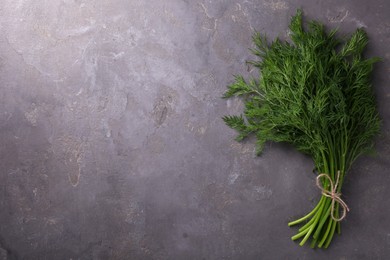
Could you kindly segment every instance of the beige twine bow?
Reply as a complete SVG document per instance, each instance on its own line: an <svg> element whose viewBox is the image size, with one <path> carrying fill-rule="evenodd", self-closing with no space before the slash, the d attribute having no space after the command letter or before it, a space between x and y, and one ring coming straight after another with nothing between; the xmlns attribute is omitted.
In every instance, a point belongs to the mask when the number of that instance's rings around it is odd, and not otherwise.
<svg viewBox="0 0 390 260"><path fill-rule="evenodd" d="M323 195L332 199L331 208L331 215L332 219L338 222L339 221L343 220L346 216L347 212L349 212L349 209L347 205L341 198L341 193L337 193L337 188L339 183L340 173L338 170L337 175L336 183L334 184L331 178L330 178L328 174L323 173L318 175L316 180L316 184L318 188L322 191L322 195ZM335 203L337 202L343 209L343 213L341 217L337 218L334 215L335 207ZM326 190L321 184L320 180L322 177L326 177L329 181L330 185L330 190Z"/></svg>

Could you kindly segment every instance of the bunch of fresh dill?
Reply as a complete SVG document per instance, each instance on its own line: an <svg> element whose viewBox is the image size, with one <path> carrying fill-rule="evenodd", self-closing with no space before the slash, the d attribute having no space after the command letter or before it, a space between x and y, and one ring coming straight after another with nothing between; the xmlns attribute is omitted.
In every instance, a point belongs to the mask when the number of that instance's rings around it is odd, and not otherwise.
<svg viewBox="0 0 390 260"><path fill-rule="evenodd" d="M341 188L346 174L357 157L373 148L372 138L379 132L380 122L370 82L370 77L374 64L379 58L364 59L361 55L368 42L367 35L363 29L357 29L346 41L336 37L336 30L327 32L322 24L316 21L309 21L304 29L302 21L302 11L298 10L296 15L292 17L290 27L292 42L284 41L277 39L270 43L259 33L254 34L253 39L255 46L251 51L261 59L249 63L259 69L260 75L247 81L241 76L236 76L233 84L229 85L224 97L242 96L245 104L244 116L225 116L223 119L228 126L238 131L238 141L253 133L256 137L257 153L261 152L266 141L291 143L297 149L313 158L317 172L322 175L318 177L318 183L324 191L317 205L311 212L302 218L289 223L289 225L304 224L292 240L302 238L301 246L311 237L311 247L328 247L336 230L340 233L340 219L344 217L344 212L348 209L341 199Z"/></svg>

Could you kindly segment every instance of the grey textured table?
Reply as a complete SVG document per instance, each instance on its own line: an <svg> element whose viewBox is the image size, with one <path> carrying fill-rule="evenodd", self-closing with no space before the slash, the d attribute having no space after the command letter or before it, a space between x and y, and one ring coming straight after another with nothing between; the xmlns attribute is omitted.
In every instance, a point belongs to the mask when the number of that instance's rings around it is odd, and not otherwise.
<svg viewBox="0 0 390 260"><path fill-rule="evenodd" d="M363 1L284 1L280 0L258 1L197 1L69 0L1 0L0 8L0 259L282 259L387 259L390 252L390 172L389 168L390 142L389 72L390 64L390 3L385 0ZM342 225L342 236L336 236L328 251L300 247L289 239L297 229L287 227L286 223L311 209L320 196L315 186L312 161L284 144L269 144L261 157L254 156L253 142L236 143L233 139L235 133L223 124L220 116L240 113L242 106L239 100L221 100L221 96L234 74L250 75L245 61L253 58L248 50L254 30L267 33L269 38L286 36L290 17L299 7L303 7L306 17L319 19L332 27L339 27L341 32L350 32L360 26L365 27L371 40L366 56L380 55L384 60L374 68L374 88L383 122L382 134L377 140L378 156L362 157L354 166L346 180L343 193L351 211Z"/></svg>

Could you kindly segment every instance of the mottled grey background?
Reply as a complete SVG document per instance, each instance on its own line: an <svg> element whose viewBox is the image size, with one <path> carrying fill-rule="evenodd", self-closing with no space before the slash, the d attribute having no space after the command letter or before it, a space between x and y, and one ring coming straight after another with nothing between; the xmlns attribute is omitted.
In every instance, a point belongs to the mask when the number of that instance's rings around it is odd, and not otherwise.
<svg viewBox="0 0 390 260"><path fill-rule="evenodd" d="M0 8L0 259L310 259L386 259L390 253L390 201L389 197L390 113L389 99L390 45L390 3L385 0L363 1L264 0L260 1L97 0L1 0ZM253 142L236 143L233 139L235 133L223 124L220 116L240 113L243 104L238 100L221 100L221 96L234 74L256 75L244 62L250 59L251 35L256 30L267 34L269 38L287 36L289 18L302 6L308 18L316 18L343 32L350 32L358 27L365 27L371 40L367 54L381 56L384 60L375 67L374 88L383 122L382 134L377 140L378 155L374 158L362 157L354 166L346 180L344 194L351 211L343 223L343 235L336 237L328 251L301 248L289 239L297 229L287 227L287 222L307 212L319 199L319 192L315 186L312 161L285 144L269 144L260 158L255 156Z"/></svg>

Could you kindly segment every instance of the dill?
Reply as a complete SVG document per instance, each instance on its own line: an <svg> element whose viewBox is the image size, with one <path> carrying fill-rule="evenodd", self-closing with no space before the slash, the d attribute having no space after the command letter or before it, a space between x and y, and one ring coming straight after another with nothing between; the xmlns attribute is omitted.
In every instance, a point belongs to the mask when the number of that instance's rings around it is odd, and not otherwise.
<svg viewBox="0 0 390 260"><path fill-rule="evenodd" d="M237 141L239 141L252 134L256 136L256 150L259 155L267 141L290 143L298 150L312 157L317 172L327 174L334 183L340 172L337 192L341 192L343 181L353 162L362 154L373 150L373 137L379 132L380 122L370 81L374 63L378 62L379 58L364 59L362 54L368 42L367 32L359 28L348 39L342 39L336 36L337 30L327 31L319 21L309 21L304 25L302 21L302 11L298 10L292 18L289 26L291 42L278 39L268 43L266 37L257 32L253 36L254 48L250 50L259 59L248 62L260 71L259 77L246 80L240 75L236 76L234 81L228 88L223 97L228 98L235 96L242 97L245 105L243 115L233 115L223 117L224 122L230 127L238 131ZM323 195L316 206L308 215L289 223L289 226L299 224L303 225L292 239L294 240L302 238L300 245L304 244L311 237L311 247L328 247L336 230L340 233L340 222L331 217L331 199ZM322 186L329 191L330 183L327 178L322 178ZM338 203L333 214L338 218L341 214Z"/></svg>

